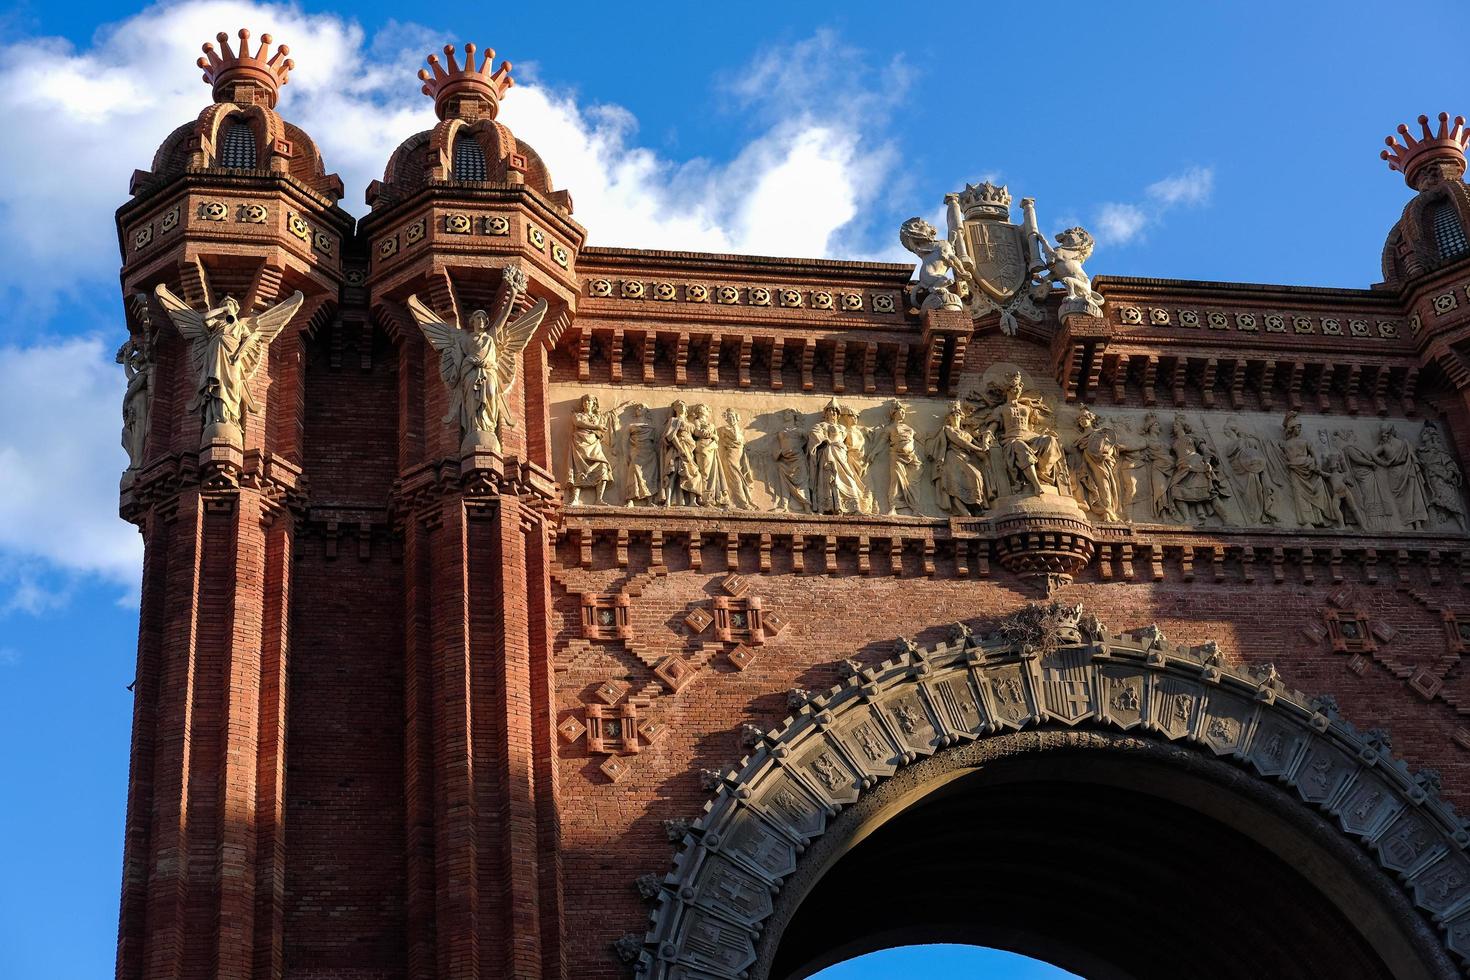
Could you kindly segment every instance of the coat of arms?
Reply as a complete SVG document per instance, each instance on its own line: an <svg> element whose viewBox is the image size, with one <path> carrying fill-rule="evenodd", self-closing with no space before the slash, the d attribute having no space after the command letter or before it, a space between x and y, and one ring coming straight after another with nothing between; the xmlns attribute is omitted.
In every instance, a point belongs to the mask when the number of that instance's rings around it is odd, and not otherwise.
<svg viewBox="0 0 1470 980"><path fill-rule="evenodd" d="M1043 318L1042 303L1055 283L1068 291L1059 313L1082 312L1100 316L1102 297L1094 292L1081 266L1092 250L1092 238L1078 227L1057 235L1058 247L1052 247L1038 229L1033 198L1022 198L1023 224L1012 223L1009 190L988 181L945 196L947 233L943 239L931 223L915 216L900 227L900 243L920 257L916 282L910 291L910 300L916 308L965 310L975 319L999 312L1002 331L1013 336L1018 330L1018 318L1036 322Z"/></svg>

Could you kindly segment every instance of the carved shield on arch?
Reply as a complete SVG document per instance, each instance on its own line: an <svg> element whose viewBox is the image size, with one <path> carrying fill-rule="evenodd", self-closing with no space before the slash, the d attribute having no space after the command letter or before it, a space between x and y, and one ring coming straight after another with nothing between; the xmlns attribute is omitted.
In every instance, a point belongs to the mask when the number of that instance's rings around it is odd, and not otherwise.
<svg viewBox="0 0 1470 980"><path fill-rule="evenodd" d="M1028 265L1024 230L1021 226L998 220L967 220L964 225L966 243L973 259L976 278L1009 297L1015 295L1027 281Z"/></svg>

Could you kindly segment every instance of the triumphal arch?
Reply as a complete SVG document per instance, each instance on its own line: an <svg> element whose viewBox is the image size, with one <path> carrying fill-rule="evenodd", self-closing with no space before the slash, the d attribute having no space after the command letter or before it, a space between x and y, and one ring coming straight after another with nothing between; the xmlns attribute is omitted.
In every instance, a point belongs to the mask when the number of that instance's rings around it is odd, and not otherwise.
<svg viewBox="0 0 1470 980"><path fill-rule="evenodd" d="M420 78L440 121L393 149L358 221L310 137L274 109L291 67L285 47L241 33L204 46L213 102L165 138L118 213L127 328L121 511L146 540L117 976L363 980L478 978L794 978L858 952L914 941L978 942L1028 952L1092 977L1451 977L1470 963L1470 834L1454 806L1470 795L1470 545L1462 464L1470 448L1470 213L1463 119L1423 118L1389 138L1384 158L1409 184L1405 211L1386 236L1381 282L1347 290L1092 275L1094 241L1084 228L1043 231L1044 204L989 183L963 188L895 231L916 261L895 264L592 247L543 159L496 118L511 70L470 46L431 56Z"/></svg>

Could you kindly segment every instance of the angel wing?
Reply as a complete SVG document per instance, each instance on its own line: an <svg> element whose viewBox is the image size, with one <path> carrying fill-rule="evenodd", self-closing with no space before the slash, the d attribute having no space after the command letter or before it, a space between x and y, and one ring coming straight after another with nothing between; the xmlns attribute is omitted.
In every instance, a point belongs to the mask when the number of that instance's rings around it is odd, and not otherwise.
<svg viewBox="0 0 1470 980"><path fill-rule="evenodd" d="M445 384L453 386L458 384L463 355L463 351L459 342L460 328L444 322L413 294L406 299L406 305L431 346L441 354L440 373Z"/></svg>
<svg viewBox="0 0 1470 980"><path fill-rule="evenodd" d="M539 298L530 309L519 318L495 329L497 391L502 395L509 391L514 381L517 361L547 313L548 307L547 300Z"/></svg>
<svg viewBox="0 0 1470 980"><path fill-rule="evenodd" d="M206 330L204 314L195 310L169 290L164 284L160 283L155 288L155 296L185 340L191 342L204 336Z"/></svg>
<svg viewBox="0 0 1470 980"><path fill-rule="evenodd" d="M304 302L304 295L298 289L290 297L250 319L252 327L251 335L237 356L243 375L246 380L253 376L271 343L291 320Z"/></svg>

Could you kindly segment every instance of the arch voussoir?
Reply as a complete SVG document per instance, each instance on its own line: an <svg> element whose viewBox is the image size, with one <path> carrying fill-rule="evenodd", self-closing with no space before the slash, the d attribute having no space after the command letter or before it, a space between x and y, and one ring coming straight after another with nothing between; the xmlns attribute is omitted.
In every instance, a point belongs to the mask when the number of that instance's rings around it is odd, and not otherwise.
<svg viewBox="0 0 1470 980"><path fill-rule="evenodd" d="M1170 643L1156 627L1112 634L1076 606L1033 606L983 639L957 626L949 641L928 649L900 639L893 657L811 698L776 728L761 734L737 767L721 775L715 793L680 844L672 869L661 881L645 936L627 936L619 949L639 976L688 980L746 980L758 960L758 942L781 891L805 852L845 807L910 764L959 744L1031 729L1074 727L1114 731L1179 745L1234 763L1244 772L1288 788L1302 804L1319 812L1393 877L1463 965L1470 962L1470 834L1451 804L1439 798L1437 773L1412 773L1380 729L1361 730L1340 715L1331 696L1312 698L1287 686L1270 665L1254 672L1227 664L1214 643L1191 647Z"/></svg>

